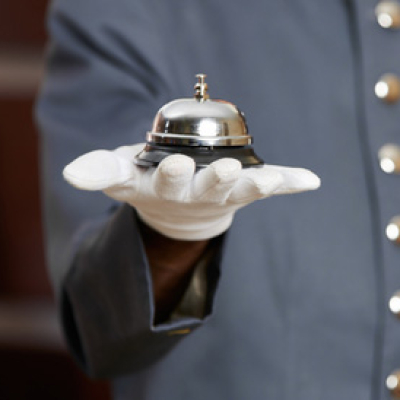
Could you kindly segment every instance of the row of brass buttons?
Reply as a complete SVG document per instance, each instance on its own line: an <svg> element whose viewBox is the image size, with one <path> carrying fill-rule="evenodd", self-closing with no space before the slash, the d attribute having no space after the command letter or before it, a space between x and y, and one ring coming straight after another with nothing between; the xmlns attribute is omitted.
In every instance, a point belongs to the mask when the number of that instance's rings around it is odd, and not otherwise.
<svg viewBox="0 0 400 400"><path fill-rule="evenodd" d="M375 13L378 24L383 28L395 30L400 28L400 5L397 1L392 0L388 1L380 1L376 7ZM390 104L396 103L400 98L400 79L394 74L388 73L381 76L375 86L375 95L384 102ZM378 155L381 169L386 173L391 174L395 173L400 175L400 147L394 144L385 144L379 151ZM386 386L395 400L400 398L400 370L396 370L389 375L386 380ZM395 216L389 223L386 228L386 235L389 240L396 244L400 245L400 216ZM391 297L389 304L389 308L394 315L400 316L400 290Z"/></svg>
<svg viewBox="0 0 400 400"><path fill-rule="evenodd" d="M382 1L376 6L375 13L378 24L385 29L400 29L400 4L396 1ZM389 73L383 75L378 81L375 86L375 93L377 97L388 103L398 102L400 95L400 80L396 75Z"/></svg>

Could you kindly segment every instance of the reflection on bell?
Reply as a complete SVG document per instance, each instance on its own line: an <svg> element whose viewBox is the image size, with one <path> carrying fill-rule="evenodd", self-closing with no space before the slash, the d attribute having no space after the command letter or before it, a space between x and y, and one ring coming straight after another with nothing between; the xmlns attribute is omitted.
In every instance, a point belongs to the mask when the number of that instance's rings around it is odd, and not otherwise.
<svg viewBox="0 0 400 400"><path fill-rule="evenodd" d="M137 156L135 163L140 166L147 167L157 166L168 155L179 153L192 157L195 161L197 167L201 168L220 158L229 157L239 160L244 167L263 165L263 161L255 154L252 145L252 137L248 134L246 122L243 113L232 103L222 100L215 100L209 99L208 86L205 82L205 74L197 74L198 81L196 85L194 98L177 99L163 106L157 113L154 119L152 129L146 135L147 144L144 150Z"/></svg>

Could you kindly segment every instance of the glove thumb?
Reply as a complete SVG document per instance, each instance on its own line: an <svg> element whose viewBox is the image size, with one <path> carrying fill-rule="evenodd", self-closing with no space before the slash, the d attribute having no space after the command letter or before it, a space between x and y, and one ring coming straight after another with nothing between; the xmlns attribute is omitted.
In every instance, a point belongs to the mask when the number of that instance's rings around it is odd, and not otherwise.
<svg viewBox="0 0 400 400"><path fill-rule="evenodd" d="M65 167L63 171L63 176L71 185L79 189L92 191L108 189L115 186L120 185L134 177L137 173L134 165L128 160L110 151L104 150L97 150L85 154L79 157Z"/></svg>

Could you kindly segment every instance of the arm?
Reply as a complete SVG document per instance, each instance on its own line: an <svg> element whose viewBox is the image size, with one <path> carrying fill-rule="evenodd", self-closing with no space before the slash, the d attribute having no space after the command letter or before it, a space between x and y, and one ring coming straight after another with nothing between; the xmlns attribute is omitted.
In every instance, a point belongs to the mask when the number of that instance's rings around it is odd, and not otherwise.
<svg viewBox="0 0 400 400"><path fill-rule="evenodd" d="M156 310L155 319L155 323L157 324L166 320L177 306L186 290L192 276L193 270L205 252L211 240L187 241L172 239L162 235L144 223L140 223L140 229L150 266L155 306Z"/></svg>
<svg viewBox="0 0 400 400"><path fill-rule="evenodd" d="M128 206L115 206L116 202L99 193L81 193L71 188L62 178L62 168L81 153L98 148L112 148L119 144L140 141L151 124L152 117L161 104L172 96L164 79L168 69L168 61L163 58L164 48L159 42L160 36L148 27L153 25L151 17L139 1L127 11L125 2L119 2L105 18L104 13L92 13L98 7L107 7L100 1L54 1L49 14L49 27L52 40L49 50L47 74L37 104L37 118L40 126L42 145L43 196L48 249L48 262L54 287L60 303L60 312L69 346L82 366L89 374L99 376L112 376L142 368L160 357L184 336L172 333L183 327L193 329L202 322L194 318L168 324L163 322L179 296L169 301L170 306L161 308L167 293L176 294L170 287L177 285L182 293L198 256L190 254L183 266L185 273L171 274L165 280L165 273L156 274L161 268L160 260L154 264L160 249L150 244L155 235L143 230L146 246L143 245L134 211ZM154 297L161 311L154 326ZM153 266L151 277L144 246ZM168 268L173 260L166 253ZM195 246L200 253L203 246ZM157 288L153 291L152 280Z"/></svg>
<svg viewBox="0 0 400 400"><path fill-rule="evenodd" d="M203 323L201 319L188 317L154 325L155 307L150 270L138 226L138 219L133 209L127 205L122 205L108 217L96 223L92 223L81 233L75 255L63 283L61 295L61 315L69 346L81 366L91 375L98 377L109 377L146 368L171 350L185 335L198 327ZM220 255L216 253L209 266L210 271L214 276L211 281L216 282ZM211 298L215 289L211 286L208 293ZM208 307L207 316L212 311Z"/></svg>

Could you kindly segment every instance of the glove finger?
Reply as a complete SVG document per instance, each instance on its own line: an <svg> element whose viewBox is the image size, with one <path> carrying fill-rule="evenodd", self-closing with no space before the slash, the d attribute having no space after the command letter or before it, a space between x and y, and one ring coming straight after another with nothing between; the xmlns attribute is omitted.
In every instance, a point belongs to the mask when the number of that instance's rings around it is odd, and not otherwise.
<svg viewBox="0 0 400 400"><path fill-rule="evenodd" d="M159 164L152 177L152 183L154 191L160 198L165 200L182 201L187 198L190 191L190 186L195 170L195 163L192 158L179 154L175 154L166 158Z"/></svg>
<svg viewBox="0 0 400 400"><path fill-rule="evenodd" d="M273 194L275 195L297 193L310 190L314 190L319 188L321 184L320 178L315 174L309 170L301 168L294 168L278 166L268 166L269 169L272 169L278 172L284 177L282 182Z"/></svg>
<svg viewBox="0 0 400 400"><path fill-rule="evenodd" d="M127 160L107 150L97 150L92 152L82 155L66 166L63 171L64 178L72 185L79 189L92 191L99 190L104 190L117 185L121 185L135 178L138 172L135 166Z"/></svg>
<svg viewBox="0 0 400 400"><path fill-rule="evenodd" d="M281 173L272 169L267 170L263 168L249 168L247 169L243 169L238 180L231 193L228 199L229 202L236 204L246 204L256 200L270 196L277 190L283 182L283 177Z"/></svg>
<svg viewBox="0 0 400 400"><path fill-rule="evenodd" d="M223 203L228 197L231 191L239 178L242 167L240 162L238 160L230 158L224 158L214 162L196 174L194 178L192 189L191 198L196 201L200 201L214 203Z"/></svg>

